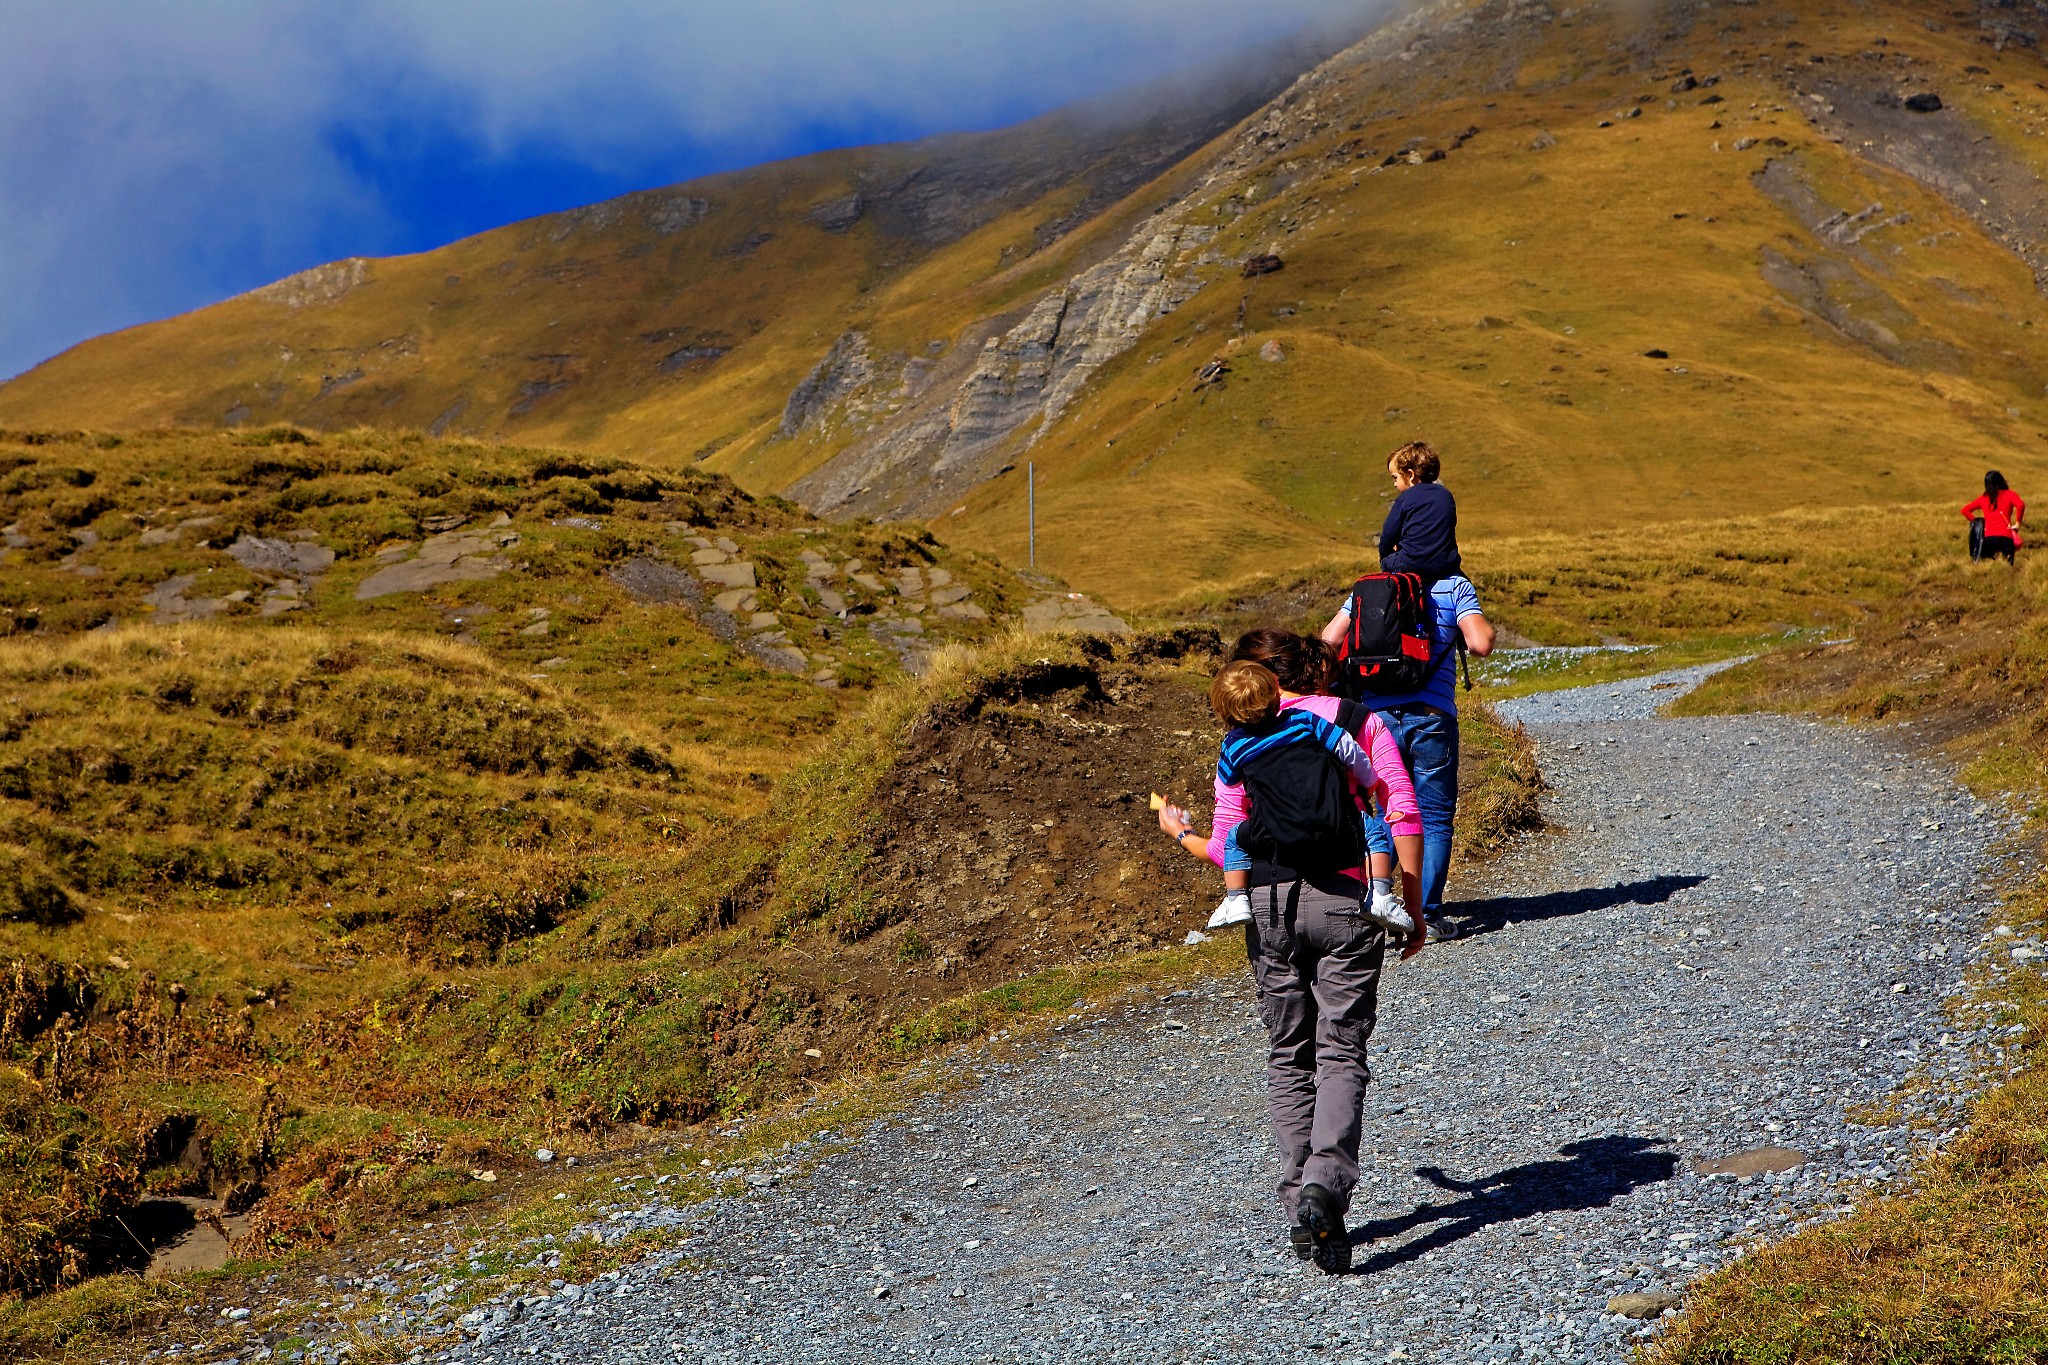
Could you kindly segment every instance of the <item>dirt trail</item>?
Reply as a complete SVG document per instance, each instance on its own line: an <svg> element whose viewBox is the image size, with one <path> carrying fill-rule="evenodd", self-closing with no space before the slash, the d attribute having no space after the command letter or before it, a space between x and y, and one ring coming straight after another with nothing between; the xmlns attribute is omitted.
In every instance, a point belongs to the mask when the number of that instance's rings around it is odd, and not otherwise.
<svg viewBox="0 0 2048 1365"><path fill-rule="evenodd" d="M1900 753L1910 736L1770 717L1665 720L1653 710L1701 675L1699 670L1520 703L1555 791L1546 811L1560 832L1530 843L1455 891L1469 935L1395 971L1383 996L1353 1276L1326 1279L1286 1256L1272 1206L1259 1031L1241 975L1104 1015L1076 1014L1042 1047L989 1049L958 1061L979 1083L759 1169L748 1195L683 1209L625 1194L598 1233L670 1226L681 1244L610 1279L484 1306L451 1361L930 1361L1227 1360L1622 1360L1643 1324L1605 1311L1616 1294L1669 1292L1760 1238L1844 1206L1842 1184L1899 1170L1917 1118L1939 1132L1976 1074L1975 1037L1948 1032L1942 1009L1976 944L1985 909L1952 891L1993 873L1998 821L1927 762ZM1783 1174L1701 1176L1693 1163L1769 1146L1805 1160ZM1909 1072L1934 1082L1893 1107L1886 1127L1850 1124L1846 1111L1891 1093Z"/></svg>

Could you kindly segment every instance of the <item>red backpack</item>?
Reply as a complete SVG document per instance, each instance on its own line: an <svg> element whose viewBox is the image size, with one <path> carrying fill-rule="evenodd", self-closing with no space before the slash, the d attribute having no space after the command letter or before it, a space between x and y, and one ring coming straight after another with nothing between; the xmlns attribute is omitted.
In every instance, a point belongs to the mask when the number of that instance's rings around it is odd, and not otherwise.
<svg viewBox="0 0 2048 1365"><path fill-rule="evenodd" d="M1429 585L1415 573L1368 574L1357 581L1351 592L1349 627L1339 650L1339 667L1333 690L1341 697L1356 699L1421 692L1451 650L1438 657L1434 645L1435 612Z"/></svg>

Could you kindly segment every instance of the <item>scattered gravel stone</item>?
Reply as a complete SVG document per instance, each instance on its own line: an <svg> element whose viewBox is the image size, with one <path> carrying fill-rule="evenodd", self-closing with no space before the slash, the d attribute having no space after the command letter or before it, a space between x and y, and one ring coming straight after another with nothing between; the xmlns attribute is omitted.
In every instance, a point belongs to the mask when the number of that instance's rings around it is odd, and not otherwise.
<svg viewBox="0 0 2048 1365"><path fill-rule="evenodd" d="M1529 725L1552 788L1545 815L1556 828L1454 884L1451 915L1465 934L1387 972L1375 1040L1352 1275L1326 1278L1289 1254L1274 1206L1261 1029L1244 973L1106 1010L1078 1009L1039 1044L992 1044L934 1062L950 1083L858 1131L784 1153L778 1181L681 1207L644 1188L561 1242L667 1233L667 1247L566 1297L488 1304L461 1320L464 1340L434 1358L474 1365L540 1360L746 1362L1394 1361L1438 1362L1625 1361L1690 1282L1760 1243L1839 1214L1908 1168L1918 1144L1959 1130L1965 1102L2002 1068L2008 1030L1951 1014L1971 963L2010 964L1985 927L2011 823L1949 781L1907 727L1876 731L1786 717L1659 718L1658 709L1711 669L1533 697L1505 709ZM1696 1166L1773 1146L1807 1157L1789 1168L1707 1175Z"/></svg>

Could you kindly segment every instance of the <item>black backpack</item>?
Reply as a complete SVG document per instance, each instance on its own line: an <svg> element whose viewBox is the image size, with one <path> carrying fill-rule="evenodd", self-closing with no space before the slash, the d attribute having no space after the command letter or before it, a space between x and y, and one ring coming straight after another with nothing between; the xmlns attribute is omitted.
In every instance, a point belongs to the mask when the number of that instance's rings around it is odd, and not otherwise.
<svg viewBox="0 0 2048 1365"><path fill-rule="evenodd" d="M1462 659L1464 651L1462 636L1437 656L1434 643L1435 613L1430 584L1415 573L1385 573L1363 576L1352 588L1348 629L1339 651L1339 663L1332 691L1349 700L1421 692L1454 649ZM1464 683L1470 688L1469 668Z"/></svg>
<svg viewBox="0 0 2048 1365"><path fill-rule="evenodd" d="M1248 733L1262 738L1284 727L1297 734L1264 750L1240 766L1238 774L1250 799L1251 812L1236 833L1240 849L1255 860L1303 875L1338 872L1360 866L1366 853L1358 808L1351 795L1348 771L1319 739L1313 726L1286 712Z"/></svg>

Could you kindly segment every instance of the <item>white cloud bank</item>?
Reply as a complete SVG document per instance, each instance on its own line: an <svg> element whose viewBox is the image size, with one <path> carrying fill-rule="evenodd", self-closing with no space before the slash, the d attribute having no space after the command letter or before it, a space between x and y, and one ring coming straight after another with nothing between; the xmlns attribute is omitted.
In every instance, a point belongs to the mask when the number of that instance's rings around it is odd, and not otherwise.
<svg viewBox="0 0 2048 1365"><path fill-rule="evenodd" d="M0 54L0 376L17 372L83 337L220 298L325 259L389 250L420 235L414 211L379 189L419 127L484 159L542 157L618 177L652 166L727 167L802 148L823 128L928 132L983 125L1153 78L1313 22L1366 11L1364 0L1056 0L1021 5L991 0L592 0L577 5L526 0L186 0L9 0ZM381 169L335 150L345 137L394 160Z"/></svg>

